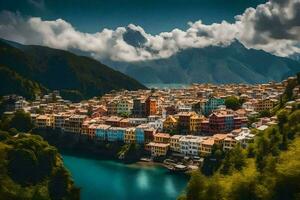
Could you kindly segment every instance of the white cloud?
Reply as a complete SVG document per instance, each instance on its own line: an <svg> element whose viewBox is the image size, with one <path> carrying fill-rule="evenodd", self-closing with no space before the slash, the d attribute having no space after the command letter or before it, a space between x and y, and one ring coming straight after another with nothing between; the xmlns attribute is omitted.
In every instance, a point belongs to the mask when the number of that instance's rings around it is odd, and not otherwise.
<svg viewBox="0 0 300 200"><path fill-rule="evenodd" d="M256 9L252 8L247 8L242 15L236 16L236 23L229 23L225 21L208 25L203 24L201 20L194 22L189 22L189 28L186 30L181 30L176 28L169 32L163 32L156 35L147 34L142 27L130 24L126 27L120 27L114 30L106 29L96 33L84 33L77 30L69 23L62 19L58 19L53 21L46 21L36 17L31 17L26 19L18 13L13 13L6 11L1 12L0 17L0 37L26 44L35 44L48 46L61 49L75 49L86 52L97 59L108 59L120 61L134 61L151 59L168 57L183 49L190 48L201 48L212 45L217 46L224 46L228 45L235 40L239 40L248 48L262 49L268 52L281 56L288 56L296 53L300 53L300 0L272 0L264 4L259 5Z"/></svg>

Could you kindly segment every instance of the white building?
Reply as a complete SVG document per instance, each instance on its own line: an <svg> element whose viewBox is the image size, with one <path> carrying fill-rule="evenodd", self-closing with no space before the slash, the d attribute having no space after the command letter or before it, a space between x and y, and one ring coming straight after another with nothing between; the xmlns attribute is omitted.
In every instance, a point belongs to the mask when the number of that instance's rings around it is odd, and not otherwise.
<svg viewBox="0 0 300 200"><path fill-rule="evenodd" d="M180 153L181 153L187 156L197 156L199 155L200 147L201 143L203 139L203 137L190 135L185 135L187 136L184 136L179 139Z"/></svg>

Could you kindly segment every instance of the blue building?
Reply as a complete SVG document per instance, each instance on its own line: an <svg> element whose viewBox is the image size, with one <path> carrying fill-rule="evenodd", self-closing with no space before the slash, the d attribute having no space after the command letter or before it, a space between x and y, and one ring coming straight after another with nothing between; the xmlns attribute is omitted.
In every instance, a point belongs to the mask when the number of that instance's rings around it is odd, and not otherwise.
<svg viewBox="0 0 300 200"><path fill-rule="evenodd" d="M96 138L97 140L101 140L103 141L107 140L108 136L107 138L108 134L107 136L108 133L108 129L111 127L108 125L103 125L105 124L97 126L95 136L96 134Z"/></svg>
<svg viewBox="0 0 300 200"><path fill-rule="evenodd" d="M144 128L143 125L139 125L141 126L136 127L135 134L136 139L136 143L140 144L144 144L145 140Z"/></svg>
<svg viewBox="0 0 300 200"><path fill-rule="evenodd" d="M125 133L126 129L125 128L115 127L110 127L107 132L107 140L110 142L115 142L117 141L124 142L125 138Z"/></svg>
<svg viewBox="0 0 300 200"><path fill-rule="evenodd" d="M225 105L225 99L219 98L209 98L208 101L206 101L202 109L203 114L207 116L207 115L211 114L213 110L217 109L219 106L224 105Z"/></svg>
<svg viewBox="0 0 300 200"><path fill-rule="evenodd" d="M234 129L234 116L232 115L225 115L225 129L226 131L230 131Z"/></svg>

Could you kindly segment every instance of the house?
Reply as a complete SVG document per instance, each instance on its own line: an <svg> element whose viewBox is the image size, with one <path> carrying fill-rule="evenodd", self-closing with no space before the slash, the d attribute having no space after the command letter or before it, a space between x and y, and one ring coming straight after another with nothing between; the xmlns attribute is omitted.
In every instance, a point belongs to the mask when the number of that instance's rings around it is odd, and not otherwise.
<svg viewBox="0 0 300 200"><path fill-rule="evenodd" d="M135 117L144 117L146 115L145 110L145 102L140 98L137 98L133 99L133 104L132 115Z"/></svg>
<svg viewBox="0 0 300 200"><path fill-rule="evenodd" d="M130 127L132 128L127 128L125 131L125 133L124 142L128 144L129 143L134 143L136 142L135 129L136 128Z"/></svg>
<svg viewBox="0 0 300 200"><path fill-rule="evenodd" d="M170 149L175 152L180 152L180 148L179 139L183 136L181 135L174 135L170 137Z"/></svg>
<svg viewBox="0 0 300 200"><path fill-rule="evenodd" d="M68 115L63 113L58 113L53 115L54 120L54 124L53 127L56 128L61 129L63 128L65 123L65 119L66 119L71 116Z"/></svg>
<svg viewBox="0 0 300 200"><path fill-rule="evenodd" d="M118 102L117 103L117 113L118 115L122 115L129 116L131 114L133 106L133 102L129 100L123 99Z"/></svg>
<svg viewBox="0 0 300 200"><path fill-rule="evenodd" d="M260 99L255 101L254 106L254 111L259 112L266 110L269 110L274 107L275 101L268 98L266 99Z"/></svg>
<svg viewBox="0 0 300 200"><path fill-rule="evenodd" d="M183 136L179 139L180 153L187 156L198 156L199 154L200 146L203 139L203 137L190 135L185 135L187 136Z"/></svg>
<svg viewBox="0 0 300 200"><path fill-rule="evenodd" d="M107 134L107 141L111 142L115 142L119 141L120 142L124 142L125 138L125 130L126 130L125 128L117 127L110 127L109 129L108 127Z"/></svg>
<svg viewBox="0 0 300 200"><path fill-rule="evenodd" d="M52 127L53 121L53 117L49 115L40 115L36 117L35 124L37 128L47 128Z"/></svg>
<svg viewBox="0 0 300 200"><path fill-rule="evenodd" d="M178 127L178 122L176 118L174 116L170 115L169 116L168 115L163 123L163 131L170 133L172 133L176 131Z"/></svg>
<svg viewBox="0 0 300 200"><path fill-rule="evenodd" d="M212 138L208 138L202 141L200 147L200 154L206 155L211 153L212 152L212 148L214 144L215 140L214 142L214 138L210 137Z"/></svg>
<svg viewBox="0 0 300 200"><path fill-rule="evenodd" d="M21 110L25 108L27 106L28 106L29 103L25 100L23 99L19 99L21 100L17 100L15 103L15 110Z"/></svg>
<svg viewBox="0 0 300 200"><path fill-rule="evenodd" d="M117 108L118 102L113 100L113 101L108 102L106 106L107 110L107 114L110 115L116 115L117 113Z"/></svg>
<svg viewBox="0 0 300 200"><path fill-rule="evenodd" d="M196 115L192 115L190 118L190 125L189 132L194 135L200 133L201 129L200 126L201 128L201 123L203 119L203 117L199 117L201 116L194 114Z"/></svg>
<svg viewBox="0 0 300 200"><path fill-rule="evenodd" d="M157 143L169 143L170 141L170 135L166 133L158 133L154 134L154 142Z"/></svg>
<svg viewBox="0 0 300 200"><path fill-rule="evenodd" d="M146 116L152 115L156 115L157 111L157 103L156 99L150 96L146 99L145 104L145 112Z"/></svg>
<svg viewBox="0 0 300 200"><path fill-rule="evenodd" d="M171 144L161 143L150 142L149 144L146 144L145 149L151 152L151 156L154 157L162 156L166 156L170 145Z"/></svg>
<svg viewBox="0 0 300 200"><path fill-rule="evenodd" d="M209 114L220 106L223 105L225 105L225 99L221 98L217 98L213 97L214 98L209 98L204 104L202 108L202 112L205 116L209 115Z"/></svg>
<svg viewBox="0 0 300 200"><path fill-rule="evenodd" d="M96 130L98 125L96 124L92 124L88 126L87 130L87 134L90 139L94 139L96 136Z"/></svg>
<svg viewBox="0 0 300 200"><path fill-rule="evenodd" d="M85 115L79 115L73 114L75 115L71 115L69 118L65 119L64 128L64 130L65 132L74 133L80 134L81 133L82 125L87 116Z"/></svg>
<svg viewBox="0 0 300 200"><path fill-rule="evenodd" d="M136 143L140 144L144 144L145 140L145 135L144 130L149 128L146 124L142 124L142 125L137 126L135 132L136 139Z"/></svg>
<svg viewBox="0 0 300 200"><path fill-rule="evenodd" d="M154 140L154 135L156 131L157 130L151 127L148 128L144 129L144 142L147 143L148 143Z"/></svg>
<svg viewBox="0 0 300 200"><path fill-rule="evenodd" d="M112 126L104 124L101 124L97 126L96 129L96 139L99 140L103 141L107 140L108 135L107 137L108 129Z"/></svg>
<svg viewBox="0 0 300 200"><path fill-rule="evenodd" d="M234 138L233 136L227 135L229 136L225 138L224 141L223 146L223 150L229 150L235 147L237 143L237 142Z"/></svg>
<svg viewBox="0 0 300 200"><path fill-rule="evenodd" d="M249 129L245 127L244 127L240 129L237 129L231 132L231 133L234 137L234 138L242 147L246 148L248 145L248 144L253 142L254 141L254 137L255 135L251 133L250 129Z"/></svg>
<svg viewBox="0 0 300 200"><path fill-rule="evenodd" d="M123 118L122 117L114 116L110 116L110 117L106 119L105 123L108 125L112 126L113 127L118 127L120 126L120 122Z"/></svg>

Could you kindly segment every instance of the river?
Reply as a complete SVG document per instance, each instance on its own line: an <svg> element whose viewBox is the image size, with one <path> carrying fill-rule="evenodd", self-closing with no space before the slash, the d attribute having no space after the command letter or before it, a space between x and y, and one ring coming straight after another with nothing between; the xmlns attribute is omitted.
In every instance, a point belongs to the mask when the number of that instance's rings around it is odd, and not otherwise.
<svg viewBox="0 0 300 200"><path fill-rule="evenodd" d="M123 164L115 161L99 160L88 158L67 155L63 154L64 165L69 169L75 182L75 185L81 188L81 200L101 200L99 199L107 200L139 200L137 199L146 200L150 199L165 200L174 200L184 189L188 180L185 175L178 175L169 173L166 169L160 166L156 165L130 164L130 165Z"/></svg>

